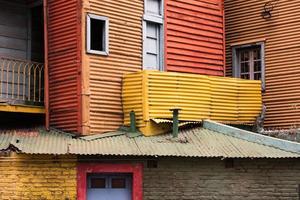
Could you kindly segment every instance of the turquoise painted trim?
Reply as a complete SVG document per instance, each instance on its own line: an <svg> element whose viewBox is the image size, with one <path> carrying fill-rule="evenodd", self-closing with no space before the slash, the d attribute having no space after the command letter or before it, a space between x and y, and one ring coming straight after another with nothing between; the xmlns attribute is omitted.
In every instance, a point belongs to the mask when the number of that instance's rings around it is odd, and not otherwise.
<svg viewBox="0 0 300 200"><path fill-rule="evenodd" d="M203 123L203 127L210 130L214 131L230 136L245 140L251 142L276 148L286 151L300 154L300 143L288 141L259 134L244 130L233 127L216 122L209 120L204 120Z"/></svg>

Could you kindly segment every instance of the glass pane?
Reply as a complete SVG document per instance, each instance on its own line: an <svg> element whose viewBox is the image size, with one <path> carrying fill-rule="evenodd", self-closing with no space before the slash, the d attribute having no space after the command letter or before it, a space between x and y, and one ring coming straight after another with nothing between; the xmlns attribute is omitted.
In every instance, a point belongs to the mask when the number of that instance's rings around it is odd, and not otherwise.
<svg viewBox="0 0 300 200"><path fill-rule="evenodd" d="M111 187L114 188L126 188L126 179L124 178L113 178L111 183Z"/></svg>
<svg viewBox="0 0 300 200"><path fill-rule="evenodd" d="M261 80L261 73L254 73L254 80Z"/></svg>
<svg viewBox="0 0 300 200"><path fill-rule="evenodd" d="M243 62L245 63L241 63L241 73L248 73L250 71L250 67L249 62Z"/></svg>
<svg viewBox="0 0 300 200"><path fill-rule="evenodd" d="M106 179L104 178L91 178L91 188L106 188Z"/></svg>
<svg viewBox="0 0 300 200"><path fill-rule="evenodd" d="M249 74L241 74L241 78L244 79L250 79L250 78Z"/></svg>
<svg viewBox="0 0 300 200"><path fill-rule="evenodd" d="M261 53L260 49L254 49L253 52L253 58L254 60L258 60L261 59Z"/></svg>
<svg viewBox="0 0 300 200"><path fill-rule="evenodd" d="M260 72L261 70L261 61L254 61L254 72Z"/></svg>
<svg viewBox="0 0 300 200"><path fill-rule="evenodd" d="M145 12L157 15L161 15L161 7L160 9L161 0L147 0L147 11Z"/></svg>
<svg viewBox="0 0 300 200"><path fill-rule="evenodd" d="M250 58L249 53L249 51L242 51L241 54L241 62L245 61L249 61L249 56Z"/></svg>
<svg viewBox="0 0 300 200"><path fill-rule="evenodd" d="M152 23L147 23L147 32L146 30L147 34L146 32L148 38L158 39L158 35L159 25Z"/></svg>

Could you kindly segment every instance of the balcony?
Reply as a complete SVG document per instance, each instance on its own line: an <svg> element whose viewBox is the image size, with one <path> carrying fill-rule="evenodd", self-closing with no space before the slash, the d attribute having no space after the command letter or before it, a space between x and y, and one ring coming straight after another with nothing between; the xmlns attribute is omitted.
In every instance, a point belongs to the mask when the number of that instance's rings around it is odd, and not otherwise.
<svg viewBox="0 0 300 200"><path fill-rule="evenodd" d="M135 111L137 126L146 136L160 134L170 130L171 126L161 122L172 122L172 114L171 109L180 109L179 114L179 120L182 124L191 123L200 123L205 119L209 119L228 124L245 124L250 125L254 123L261 110L262 106L261 81L244 80L233 78L219 77L198 75L183 73L162 72L154 71L142 71L142 72L124 75L122 95L123 101L124 121L125 125L129 125L130 121L129 114L131 111Z"/></svg>
<svg viewBox="0 0 300 200"><path fill-rule="evenodd" d="M44 113L44 64L35 62L0 57L0 111L11 112L34 113Z"/></svg>

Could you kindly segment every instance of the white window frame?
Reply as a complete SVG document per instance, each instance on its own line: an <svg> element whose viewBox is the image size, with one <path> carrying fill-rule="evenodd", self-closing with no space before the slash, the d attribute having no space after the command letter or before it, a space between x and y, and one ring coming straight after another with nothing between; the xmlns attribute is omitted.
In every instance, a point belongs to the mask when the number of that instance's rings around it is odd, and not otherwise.
<svg viewBox="0 0 300 200"><path fill-rule="evenodd" d="M262 91L265 91L265 86L266 88L265 81L265 43L263 42L258 42L256 43L246 44L234 46L232 48L232 66L233 76L239 78L240 78L240 68L238 60L239 59L238 55L238 51L241 49L246 48L256 47L259 46L261 51L261 75L262 87Z"/></svg>
<svg viewBox="0 0 300 200"><path fill-rule="evenodd" d="M159 63L159 70L162 71L164 70L164 0L160 0L160 11L161 15L157 15L150 13L147 12L148 5L147 4L147 0L144 0L144 6L143 25L143 70L145 65L146 50L145 45L146 47L147 29L147 22L150 23L158 24L159 26L159 55L158 57L160 58Z"/></svg>
<svg viewBox="0 0 300 200"><path fill-rule="evenodd" d="M87 40L87 53L99 55L105 55L105 56L109 55L109 18L107 17L97 15L88 13L87 16L87 22L86 20L87 26L86 36ZM91 19L94 19L103 21L105 23L105 27L103 39L105 44L104 45L104 51L92 50L91 47L91 37L90 39L91 31Z"/></svg>

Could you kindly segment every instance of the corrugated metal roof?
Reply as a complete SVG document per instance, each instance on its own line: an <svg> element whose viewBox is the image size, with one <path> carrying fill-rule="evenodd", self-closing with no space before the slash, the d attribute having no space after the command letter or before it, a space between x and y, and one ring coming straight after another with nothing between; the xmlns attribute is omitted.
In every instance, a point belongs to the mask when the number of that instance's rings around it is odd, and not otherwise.
<svg viewBox="0 0 300 200"><path fill-rule="evenodd" d="M82 138L75 138L71 135L53 130L49 132L41 131L37 131L29 136L14 131L0 134L0 150L5 150L12 146L20 152L30 154L66 154L89 155L107 155L130 156L161 156L184 157L209 157L232 158L300 158L300 153L295 153L237 138L201 127L187 130L181 131L178 138L173 139L171 134L149 137L139 136L141 137L130 138L119 132L115 134L109 133L106 138L103 134L88 139Z"/></svg>

